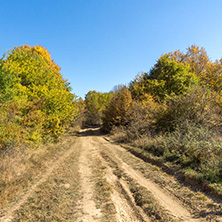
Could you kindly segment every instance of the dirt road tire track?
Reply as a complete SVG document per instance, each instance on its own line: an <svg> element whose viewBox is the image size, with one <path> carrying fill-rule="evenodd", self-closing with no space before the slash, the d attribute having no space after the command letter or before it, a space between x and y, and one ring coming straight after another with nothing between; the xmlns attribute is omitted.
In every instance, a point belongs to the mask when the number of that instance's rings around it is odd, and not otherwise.
<svg viewBox="0 0 222 222"><path fill-rule="evenodd" d="M82 176L82 187L84 187L85 191L83 199L80 204L83 209L83 214L78 221L113 221L120 222L143 221L149 221L148 217L139 209L126 192L126 190L122 188L122 183L118 180L117 176L113 174L113 169L109 167L100 154L100 144L95 143L93 135L85 137L85 132L87 136L87 131L82 131L84 138L80 138L82 142L81 148L82 150L82 154L80 158L80 172ZM105 180L109 185L111 189L110 196L109 200L107 201L106 193L104 193L104 198L102 206L101 204L101 209L97 209L95 204L92 199L93 186L96 188L92 181L89 180L91 174L93 173L91 167L96 163L98 168L102 168L104 169L101 175L99 175L100 179ZM106 215L101 215L101 212L104 213L104 209L102 209L106 205L114 205L115 211L111 210L109 214L113 214L113 217L107 216L110 218L103 217ZM90 204L88 203L92 203L90 207L85 207ZM95 134L92 130L90 134ZM87 168L87 173L85 172Z"/></svg>
<svg viewBox="0 0 222 222"><path fill-rule="evenodd" d="M80 208L82 208L82 214L77 221L77 222L84 221L82 222L93 221L98 221L101 216L101 209L96 209L96 204L93 200L93 191L94 193L92 179L91 180L92 175L92 161L96 154L93 152L95 152L93 148L95 148L90 145L90 141L87 137L85 138L79 138L81 142L79 149L81 149L81 153L79 161L79 169L81 185L82 189L83 197L79 203Z"/></svg>
<svg viewBox="0 0 222 222"><path fill-rule="evenodd" d="M158 215L154 217L142 206L138 205L131 187L132 184L136 185L138 189L142 188L142 195L147 192L152 196L151 201L154 200L155 207L159 208L155 214L158 214L158 210L164 213L159 215L160 221L207 221L207 219L203 217L193 215L189 208L182 204L182 202L165 189L148 178L147 179L141 171L133 166L130 161L126 161L120 153L126 154L129 159L139 163L141 160L137 158L119 145L115 145L104 139L100 134L99 129L85 129L80 132L78 137L70 134L70 138L75 136L74 143L70 144L70 148L52 165L45 171L36 183L32 185L30 189L23 194L14 205L5 214L0 220L1 222L20 221L26 221L21 218L14 220L15 214L22 217L24 212L28 215L32 212L32 203L29 202L30 198L35 196L35 207L38 208L39 200L36 196L40 195L42 185L47 182L47 186L51 187L51 182L60 177L64 173L64 178L68 178L67 173L63 171L71 166L76 173L71 175L76 175L80 176L74 180L78 181L79 190L75 199L76 203L68 205L68 207L75 207L66 216L62 215L58 215L60 219L55 221L73 221L72 217L78 222L108 221L117 222L127 222L157 221ZM69 180L70 184L63 183L55 185L53 192L57 193L57 189L63 186L67 191L60 190L59 192L66 192L66 196L60 193L57 195L62 195L61 201L66 200L67 195L71 195L69 192L75 191L75 189L69 189L69 186L75 186L76 182L72 185L73 176L69 176ZM29 212L22 211L22 209L25 204ZM167 216L165 220L162 216L165 212ZM218 220L213 219L208 221L220 221L220 217ZM66 211L60 211L59 214L62 214ZM56 206L62 202L57 202ZM31 220L35 222L40 220ZM37 189L40 193L35 192ZM77 155L73 155L76 151ZM20 215L16 213L20 211ZM46 198L46 204L48 199Z"/></svg>
<svg viewBox="0 0 222 222"><path fill-rule="evenodd" d="M52 165L47 169L45 173L43 173L37 182L31 186L27 192L23 193L19 199L18 200L16 204L15 204L10 208L9 208L4 216L0 218L0 222L8 222L13 221L13 217L14 213L22 207L26 202L30 196L34 193L38 186L45 182L52 173L54 171L59 167L61 163L71 155L75 150L75 147L72 143L72 146Z"/></svg>
<svg viewBox="0 0 222 222"><path fill-rule="evenodd" d="M113 169L108 164L103 162L103 163L106 167L106 176L107 180L111 185L113 189L112 188L112 193L111 198L116 210L116 218L118 222L145 221L150 221L148 217L143 211L140 207L136 206L136 204L130 191L125 182L116 175L114 174ZM100 159L104 159L101 156L100 157Z"/></svg>
<svg viewBox="0 0 222 222"><path fill-rule="evenodd" d="M96 139L98 144L102 144L103 148L102 149L107 151L106 154L108 154L111 159L118 165L118 168L123 170L123 172L136 181L142 186L149 190L153 195L156 200L160 203L160 205L168 211L174 216L181 221L201 221L192 217L192 216L187 209L182 206L177 200L165 191L162 190L158 185L147 179L139 172L135 170L120 159L115 152L115 149L122 149L119 146L110 144L109 142L100 137L99 137L97 138Z"/></svg>

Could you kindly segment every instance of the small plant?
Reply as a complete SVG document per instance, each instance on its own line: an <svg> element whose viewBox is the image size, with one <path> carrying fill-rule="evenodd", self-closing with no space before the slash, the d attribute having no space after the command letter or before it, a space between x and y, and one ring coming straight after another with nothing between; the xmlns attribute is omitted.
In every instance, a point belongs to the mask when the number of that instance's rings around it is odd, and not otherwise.
<svg viewBox="0 0 222 222"><path fill-rule="evenodd" d="M205 179L212 182L216 182L221 180L222 178L221 172L222 168L221 160L222 158L222 144L214 139L215 135L206 128L200 127L188 123L181 128L177 127L175 131L170 133L166 133L163 137L161 146L164 151L164 155L165 159L169 161L173 161L180 164L184 167L189 167L194 170L201 174L202 179Z"/></svg>
<svg viewBox="0 0 222 222"><path fill-rule="evenodd" d="M191 123L212 129L220 129L222 120L220 115L221 109L219 104L218 106L218 96L203 88L199 87L194 87L188 91L185 95L175 96L170 98L170 96L166 101L166 106L162 109L157 112L155 116L156 122L155 121L156 128L160 131L172 131L178 126L182 127L187 121Z"/></svg>

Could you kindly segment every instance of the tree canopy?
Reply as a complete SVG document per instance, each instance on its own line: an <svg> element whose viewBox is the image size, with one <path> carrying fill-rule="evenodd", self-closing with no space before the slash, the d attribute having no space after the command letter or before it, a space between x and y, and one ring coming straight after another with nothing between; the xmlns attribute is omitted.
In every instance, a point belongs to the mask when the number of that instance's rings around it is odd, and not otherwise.
<svg viewBox="0 0 222 222"><path fill-rule="evenodd" d="M134 81L131 82L129 88L132 92L133 96L138 97L142 97L143 98L146 93L153 95L156 100L163 100L166 96L170 96L184 94L190 86L194 84L198 84L198 77L191 72L190 66L181 62L171 59L168 54L164 54L159 58L157 62L154 66L149 73L143 73L141 77L137 77Z"/></svg>
<svg viewBox="0 0 222 222"><path fill-rule="evenodd" d="M19 116L18 121L30 132L31 136L35 141L34 135L50 134L56 137L60 135L64 130L67 124L76 116L78 111L74 102L76 96L71 93L71 89L67 80L64 80L60 72L60 68L51 58L51 56L46 49L41 46L37 46L31 47L27 45L24 46L16 47L4 54L3 58L0 61L0 80L1 102L16 107L16 115Z"/></svg>

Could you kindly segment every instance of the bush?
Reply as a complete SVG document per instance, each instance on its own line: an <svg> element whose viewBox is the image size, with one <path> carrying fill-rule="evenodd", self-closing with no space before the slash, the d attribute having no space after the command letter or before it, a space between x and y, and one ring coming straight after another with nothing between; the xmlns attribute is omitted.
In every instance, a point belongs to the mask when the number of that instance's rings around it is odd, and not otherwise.
<svg viewBox="0 0 222 222"><path fill-rule="evenodd" d="M183 127L177 128L171 133L167 133L163 136L161 145L159 144L164 152L163 154L166 160L171 161L175 161L180 164L184 167L189 167L197 171L201 174L207 179L211 181L216 181L222 178L222 173L221 163L222 157L222 145L221 141L216 141L216 135L214 134L206 128L199 126L194 125L187 122L187 124L184 124Z"/></svg>
<svg viewBox="0 0 222 222"><path fill-rule="evenodd" d="M126 132L128 136L128 141L130 141L149 135L154 133L155 114L161 109L163 105L156 102L154 100L152 96L147 94L145 99L142 101L134 101L128 112L127 118L128 122L126 129Z"/></svg>
<svg viewBox="0 0 222 222"><path fill-rule="evenodd" d="M115 93L110 102L107 106L103 112L102 118L103 124L103 128L105 131L109 131L111 130L113 126L126 126L129 122L128 117L129 119L129 111L132 105L132 99L130 91L125 87L123 87L123 88L116 92Z"/></svg>
<svg viewBox="0 0 222 222"><path fill-rule="evenodd" d="M187 122L193 123L197 125L213 129L217 128L217 129L221 128L221 123L220 107L216 103L217 96L208 91L202 88L196 88L196 87L189 90L186 95L179 96L175 96L167 100L166 103L165 109L160 110L160 112L156 113L156 128L159 130L170 131L174 130L177 126L181 126Z"/></svg>
<svg viewBox="0 0 222 222"><path fill-rule="evenodd" d="M13 147L16 143L18 145L20 144L27 139L27 132L20 124L20 117L16 114L16 110L17 108L15 105L11 104L1 104L0 107L0 150L5 149L9 147Z"/></svg>

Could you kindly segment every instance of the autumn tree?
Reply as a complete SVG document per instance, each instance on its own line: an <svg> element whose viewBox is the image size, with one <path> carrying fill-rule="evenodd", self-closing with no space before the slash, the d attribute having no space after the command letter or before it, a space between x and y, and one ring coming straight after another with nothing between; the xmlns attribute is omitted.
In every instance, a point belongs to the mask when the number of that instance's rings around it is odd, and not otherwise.
<svg viewBox="0 0 222 222"><path fill-rule="evenodd" d="M103 128L108 131L112 128L112 126L126 125L128 122L128 118L129 110L132 104L132 97L130 92L125 85L124 87L116 92L110 102L107 106L105 110L104 109L102 118L103 122Z"/></svg>
<svg viewBox="0 0 222 222"><path fill-rule="evenodd" d="M147 73L144 72L140 75L138 74L133 81L131 81L129 85L129 89L131 93L133 99L138 101L142 101L146 99L148 93L149 96L151 94L148 91L148 90L145 85L145 80Z"/></svg>
<svg viewBox="0 0 222 222"><path fill-rule="evenodd" d="M189 66L177 61L171 59L169 55L165 54L159 58L157 62L154 66L149 73L143 73L141 77L138 77L131 83L129 88L132 92L135 97L144 98L147 93L152 95L156 100L162 100L168 96L178 95L180 94L184 94L190 86L194 84L198 84L198 79L191 71Z"/></svg>
<svg viewBox="0 0 222 222"><path fill-rule="evenodd" d="M172 52L168 54L172 60L176 61L181 62L186 65L189 65L192 72L200 79L200 83L203 87L212 89L218 92L221 91L222 87L222 60L217 60L214 62L211 61L206 51L203 47L195 46L197 45L193 45L188 47L185 53L183 53L179 50Z"/></svg>
<svg viewBox="0 0 222 222"><path fill-rule="evenodd" d="M60 72L60 67L55 64L47 50L40 46L31 47L26 45L27 46L16 47L6 53L0 61L0 81L1 103L9 103L16 108L16 115L18 116L18 120L29 132L30 139L34 140L39 139L44 135L48 135L50 134L56 137L63 133L68 123L74 119L78 111L74 104L75 97L72 93L68 81L63 78Z"/></svg>
<svg viewBox="0 0 222 222"><path fill-rule="evenodd" d="M109 102L112 96L112 93L101 93L94 90L95 91L90 91L86 94L85 99L85 125L89 125L94 126L92 125L97 125L101 124L101 120L102 112L106 106Z"/></svg>

